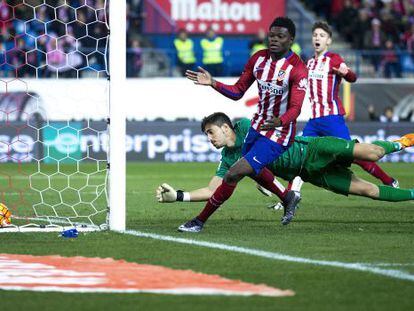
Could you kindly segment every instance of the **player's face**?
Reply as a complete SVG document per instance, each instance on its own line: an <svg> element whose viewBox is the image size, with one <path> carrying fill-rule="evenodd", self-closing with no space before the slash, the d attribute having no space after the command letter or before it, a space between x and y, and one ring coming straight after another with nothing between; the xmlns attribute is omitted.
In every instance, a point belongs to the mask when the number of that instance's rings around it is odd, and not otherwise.
<svg viewBox="0 0 414 311"><path fill-rule="evenodd" d="M271 27L269 31L268 36L269 48L270 52L278 55L282 55L286 53L290 48L293 43L293 39L290 34L287 28L281 27L275 26L277 27Z"/></svg>
<svg viewBox="0 0 414 311"><path fill-rule="evenodd" d="M313 31L312 40L312 42L314 49L317 54L319 54L323 53L328 50L328 48L331 43L331 39L328 33L322 29L318 28Z"/></svg>
<svg viewBox="0 0 414 311"><path fill-rule="evenodd" d="M205 133L207 136L209 141L215 148L219 149L225 146L226 144L226 137L225 132L223 128L213 124L207 124L205 127Z"/></svg>

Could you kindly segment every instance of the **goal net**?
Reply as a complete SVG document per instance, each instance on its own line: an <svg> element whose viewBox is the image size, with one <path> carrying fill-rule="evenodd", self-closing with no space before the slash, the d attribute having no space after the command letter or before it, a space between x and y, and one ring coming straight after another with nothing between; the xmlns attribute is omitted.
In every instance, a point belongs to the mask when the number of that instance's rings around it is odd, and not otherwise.
<svg viewBox="0 0 414 311"><path fill-rule="evenodd" d="M12 225L0 228L0 232L19 231L55 231L75 226L80 230L106 230L108 223L108 202L109 88L107 53L109 44L109 26L107 18L107 0L0 0L0 202L6 205L12 214Z"/></svg>

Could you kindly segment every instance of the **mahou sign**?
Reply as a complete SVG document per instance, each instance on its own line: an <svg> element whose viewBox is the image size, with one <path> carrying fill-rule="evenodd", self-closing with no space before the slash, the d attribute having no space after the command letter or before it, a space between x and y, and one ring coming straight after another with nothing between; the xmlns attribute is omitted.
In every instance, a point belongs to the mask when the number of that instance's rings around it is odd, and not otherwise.
<svg viewBox="0 0 414 311"><path fill-rule="evenodd" d="M176 23L177 29L183 28L192 33L204 33L207 29L211 27L219 34L256 34L260 28L267 29L269 25L275 17L284 15L285 11L285 1L281 0L179 0L157 0L158 4L166 14ZM147 22L151 24L154 17L151 14ZM159 29L158 32L163 32L163 29Z"/></svg>

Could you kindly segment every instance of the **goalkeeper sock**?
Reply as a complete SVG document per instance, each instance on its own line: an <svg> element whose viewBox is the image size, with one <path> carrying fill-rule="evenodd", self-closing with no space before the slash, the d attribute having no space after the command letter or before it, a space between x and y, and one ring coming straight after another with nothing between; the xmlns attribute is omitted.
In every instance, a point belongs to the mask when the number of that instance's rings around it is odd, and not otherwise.
<svg viewBox="0 0 414 311"><path fill-rule="evenodd" d="M380 141L375 141L371 143L381 147L385 150L385 154L389 154L394 152L399 151L402 149L402 144L398 142Z"/></svg>
<svg viewBox="0 0 414 311"><path fill-rule="evenodd" d="M395 202L404 201L414 200L414 189L403 189L395 188L388 186L380 185L378 186L379 190L379 198L376 198L376 200Z"/></svg>
<svg viewBox="0 0 414 311"><path fill-rule="evenodd" d="M237 184L232 185L227 183L224 180L221 185L217 188L213 195L210 198L202 211L197 217L197 218L203 222L207 221L208 218L231 196L235 189Z"/></svg>

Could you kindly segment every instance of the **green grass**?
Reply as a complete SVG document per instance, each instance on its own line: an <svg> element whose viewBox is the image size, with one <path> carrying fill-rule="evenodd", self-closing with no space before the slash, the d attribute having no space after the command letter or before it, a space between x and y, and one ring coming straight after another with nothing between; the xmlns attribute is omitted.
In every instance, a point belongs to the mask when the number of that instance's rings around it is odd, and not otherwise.
<svg viewBox="0 0 414 311"><path fill-rule="evenodd" d="M155 187L164 181L175 187L188 190L205 186L214 172L215 164L151 164L137 163L128 165L127 186L127 225L129 229L258 249L313 259L358 263L392 263L411 264L403 266L380 267L384 269L397 269L414 274L414 202L394 203L380 202L358 197L343 197L309 185L304 185L301 206L293 223L286 227L280 226L280 212L269 211L266 206L272 200L261 195L250 180L244 180L239 186L231 199L208 221L202 233L196 235L179 233L175 230L179 225L197 215L204 203L192 203L158 204L154 198ZM370 273L336 268L274 260L231 252L131 236L110 232L97 233L81 234L77 239L65 240L58 237L56 233L44 234L2 234L1 253L32 254L36 255L59 254L66 256L110 257L134 262L155 264L180 269L187 269L255 283L262 283L282 289L291 289L296 292L296 296L284 298L206 296L178 296L139 294L73 294L0 291L3 310L75 310L90 310L114 308L120 310L339 310L410 310L414 303L414 282L390 278ZM401 187L414 186L412 164L384 164L383 167L400 181ZM357 174L373 181L368 175L355 168ZM7 171L8 167L3 165L2 171Z"/></svg>

